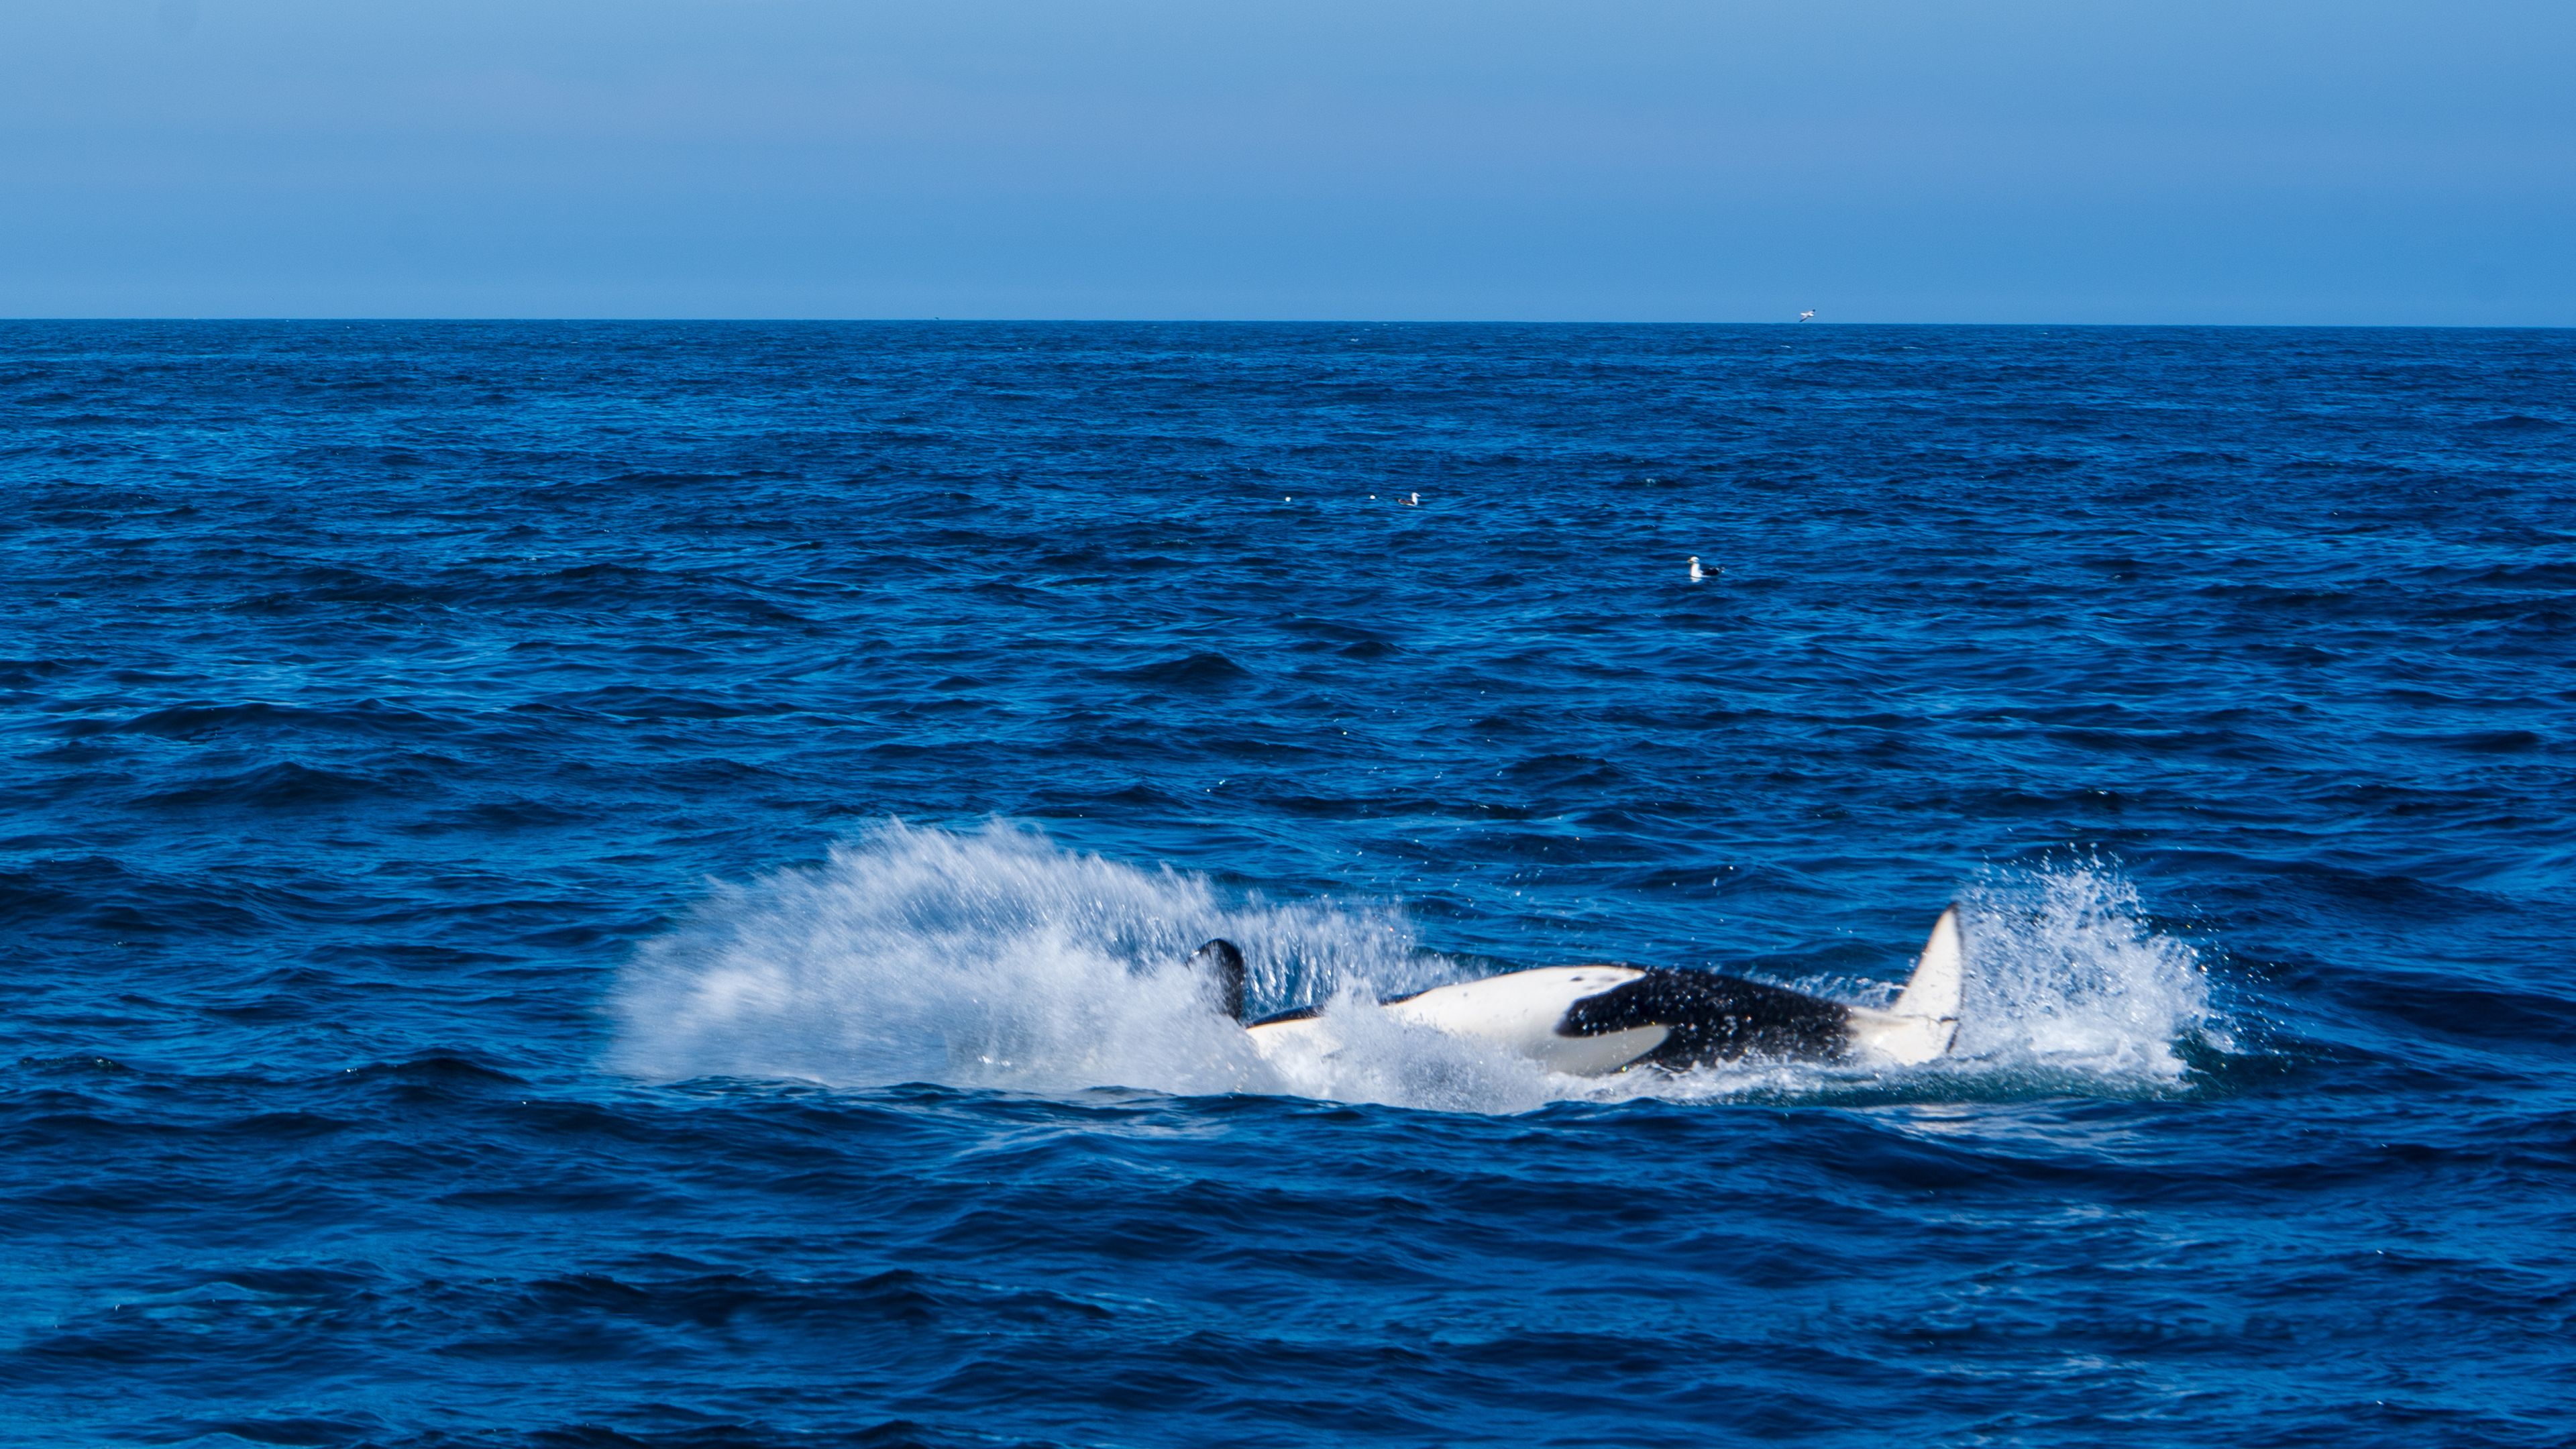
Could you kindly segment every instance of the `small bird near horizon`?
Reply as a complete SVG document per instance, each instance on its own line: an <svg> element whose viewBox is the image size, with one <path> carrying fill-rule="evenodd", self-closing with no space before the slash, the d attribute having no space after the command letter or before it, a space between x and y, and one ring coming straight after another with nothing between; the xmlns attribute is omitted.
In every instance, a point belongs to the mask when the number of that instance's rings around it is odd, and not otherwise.
<svg viewBox="0 0 2576 1449"><path fill-rule="evenodd" d="M1808 309L1801 312L1798 320L1802 322L1814 320L1816 314L1813 309Z"/></svg>

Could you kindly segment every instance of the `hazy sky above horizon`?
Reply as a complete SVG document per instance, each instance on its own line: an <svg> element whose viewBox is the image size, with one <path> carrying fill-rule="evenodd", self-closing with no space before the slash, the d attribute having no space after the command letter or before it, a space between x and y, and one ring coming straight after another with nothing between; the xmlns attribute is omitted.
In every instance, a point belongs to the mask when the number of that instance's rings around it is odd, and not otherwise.
<svg viewBox="0 0 2576 1449"><path fill-rule="evenodd" d="M848 0L0 0L0 315L1474 318L1867 321L2576 324L2576 3L2053 0L1525 3L1521 0L956 0L900 5Z"/></svg>

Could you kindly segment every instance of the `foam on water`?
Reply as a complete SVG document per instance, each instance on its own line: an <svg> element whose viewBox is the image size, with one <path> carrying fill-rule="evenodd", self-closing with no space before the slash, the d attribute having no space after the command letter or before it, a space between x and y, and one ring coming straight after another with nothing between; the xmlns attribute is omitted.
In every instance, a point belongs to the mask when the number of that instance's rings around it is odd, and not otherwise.
<svg viewBox="0 0 2576 1449"><path fill-rule="evenodd" d="M1385 907L1221 901L1206 879L1073 853L1009 824L966 835L892 823L834 851L825 865L718 890L677 929L640 950L614 998L620 1066L658 1080L708 1076L792 1078L855 1086L921 1081L1049 1094L1116 1085L1190 1094L1244 1091L1455 1110L1511 1113L1566 1099L1840 1096L1899 1085L1914 1097L1968 1084L1982 1096L2010 1078L2126 1092L2182 1079L2176 1045L2206 1017L2204 976L2189 946L2143 927L2135 887L2100 863L1993 873L1966 896L1970 984L1958 1046L1949 1061L1891 1080L1890 1074L1809 1064L1747 1063L1683 1073L1571 1078L1472 1041L1398 1023L1367 1006L1374 996L1465 975L1453 961L1419 949L1401 912ZM1245 946L1256 1009L1323 998L1328 1029L1318 1050L1266 1058L1212 1008L1204 986L1182 963L1197 943L1221 934Z"/></svg>

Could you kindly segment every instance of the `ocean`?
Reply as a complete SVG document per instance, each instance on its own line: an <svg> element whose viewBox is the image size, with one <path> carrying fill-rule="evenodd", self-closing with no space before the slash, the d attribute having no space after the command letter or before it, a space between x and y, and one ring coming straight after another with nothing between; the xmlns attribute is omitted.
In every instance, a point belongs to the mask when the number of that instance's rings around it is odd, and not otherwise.
<svg viewBox="0 0 2576 1449"><path fill-rule="evenodd" d="M2499 331L1740 326L8 322L0 330L0 1437L13 1445L840 1446L2567 1445L2576 1426L2576 333ZM1968 996L1952 1055L1908 1070L1774 1061L1580 1079L1427 1033L1378 1032L1292 1072L1247 1050L1179 963L1211 935L1242 943L1260 1011L1583 960L1711 969L1882 1004L1952 902L1966 921Z"/></svg>

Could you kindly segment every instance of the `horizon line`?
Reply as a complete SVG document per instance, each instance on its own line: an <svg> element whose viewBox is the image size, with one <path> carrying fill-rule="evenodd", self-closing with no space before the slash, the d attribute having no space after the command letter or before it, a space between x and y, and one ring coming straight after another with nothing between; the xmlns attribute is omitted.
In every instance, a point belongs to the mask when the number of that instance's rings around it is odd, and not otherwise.
<svg viewBox="0 0 2576 1449"><path fill-rule="evenodd" d="M1829 319L1589 319L1481 317L1048 317L909 315L849 316L710 315L372 314L130 314L76 315L0 314L0 325L57 324L183 324L418 325L423 324L682 325L1211 326L1298 327L1493 327L1766 328L1945 328L2101 330L2370 331L2576 331L2576 323L2416 322L2321 322L1889 321Z"/></svg>

